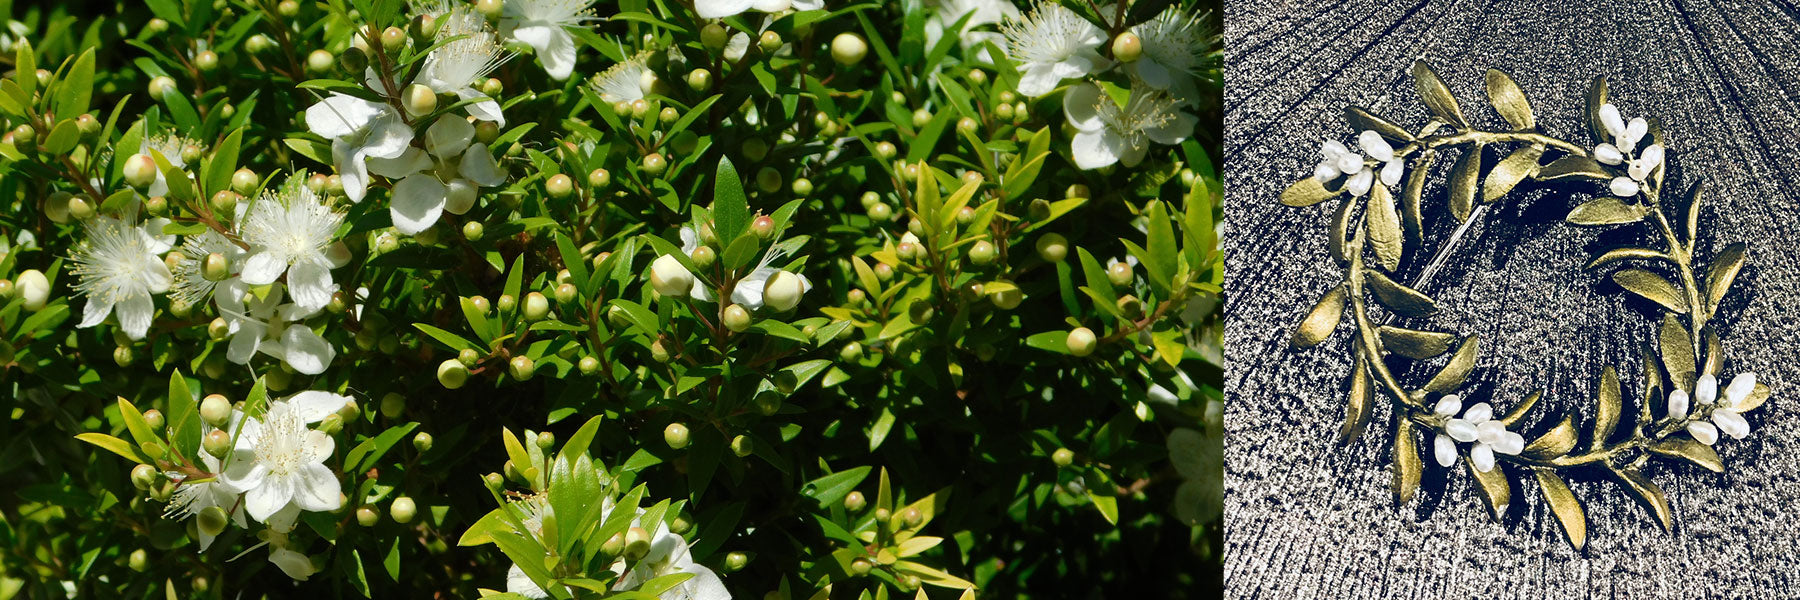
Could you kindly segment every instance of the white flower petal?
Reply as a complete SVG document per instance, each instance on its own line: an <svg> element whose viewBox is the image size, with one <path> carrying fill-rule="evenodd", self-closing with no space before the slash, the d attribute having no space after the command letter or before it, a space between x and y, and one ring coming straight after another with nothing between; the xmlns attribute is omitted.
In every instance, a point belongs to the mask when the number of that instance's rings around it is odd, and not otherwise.
<svg viewBox="0 0 1800 600"><path fill-rule="evenodd" d="M1736 408L1754 391L1756 383L1756 375L1750 371L1736 376L1727 387L1725 393L1727 406Z"/></svg>
<svg viewBox="0 0 1800 600"><path fill-rule="evenodd" d="M1632 151L1645 135L1648 130L1648 123L1643 117L1637 117L1632 119L1626 127L1625 131L1619 145L1622 151L1628 152Z"/></svg>
<svg viewBox="0 0 1800 600"><path fill-rule="evenodd" d="M359 202L366 194L370 179L364 153L361 148L340 140L333 142L333 156L334 164L338 170L345 195L353 202Z"/></svg>
<svg viewBox="0 0 1800 600"><path fill-rule="evenodd" d="M251 320L246 318L237 320L238 329L234 334L228 347L227 358L232 362L238 364L247 364L252 357L256 354L266 333L267 324L259 321Z"/></svg>
<svg viewBox="0 0 1800 600"><path fill-rule="evenodd" d="M1525 443L1523 436L1515 432L1508 432L1496 443L1491 445L1495 451L1502 454L1515 455L1519 454L1524 449Z"/></svg>
<svg viewBox="0 0 1800 600"><path fill-rule="evenodd" d="M549 597L547 593L539 587L535 583L518 565L514 564L508 570L506 589L508 593L518 594L533 600L540 600Z"/></svg>
<svg viewBox="0 0 1800 600"><path fill-rule="evenodd" d="M319 463L309 463L302 467L297 476L293 502L305 511L328 512L338 509L342 504L340 482L330 469Z"/></svg>
<svg viewBox="0 0 1800 600"><path fill-rule="evenodd" d="M1622 152L1616 147L1609 143L1602 143L1594 147L1593 157L1599 162L1608 165L1618 165L1624 163L1624 157Z"/></svg>
<svg viewBox="0 0 1800 600"><path fill-rule="evenodd" d="M373 173L391 179L396 180L432 168L433 163L425 151L415 147L410 147L399 156L394 158L369 158L368 163L368 170Z"/></svg>
<svg viewBox="0 0 1800 600"><path fill-rule="evenodd" d="M1146 56L1130 64L1133 73L1137 76L1138 80L1153 88L1164 90L1168 89L1172 81L1170 70Z"/></svg>
<svg viewBox="0 0 1800 600"><path fill-rule="evenodd" d="M272 251L265 250L254 253L244 262L240 276L245 283L251 285L264 285L275 282L288 267L286 260Z"/></svg>
<svg viewBox="0 0 1800 600"><path fill-rule="evenodd" d="M136 294L125 298L113 307L113 311L117 318L121 329L125 332L130 339L137 340L144 338L153 320L155 309L154 304L149 295L145 294Z"/></svg>
<svg viewBox="0 0 1800 600"><path fill-rule="evenodd" d="M113 303L104 298L97 296L89 296L84 309L83 318L78 324L78 328L92 327L101 323L110 315L113 308Z"/></svg>
<svg viewBox="0 0 1800 600"><path fill-rule="evenodd" d="M283 547L272 549L269 556L269 561L279 567L282 572L297 581L306 581L315 571L310 559L305 554Z"/></svg>
<svg viewBox="0 0 1800 600"><path fill-rule="evenodd" d="M467 100L473 98L483 98L476 102L465 106L468 113L479 120L493 122L500 126L504 127L505 121L501 105L496 101L488 97L480 92L468 87L462 87L450 91L461 100Z"/></svg>
<svg viewBox="0 0 1800 600"><path fill-rule="evenodd" d="M1315 167L1314 178L1319 184L1324 185L1340 176L1341 172L1340 173L1330 161L1320 163Z"/></svg>
<svg viewBox="0 0 1800 600"><path fill-rule="evenodd" d="M465 118L455 115L444 115L437 119L425 132L425 146L431 154L441 158L447 158L460 155L474 139L475 129Z"/></svg>
<svg viewBox="0 0 1800 600"><path fill-rule="evenodd" d="M1359 197L1367 194L1373 185L1374 177L1373 171L1367 168L1363 168L1349 178L1344 187L1355 197Z"/></svg>
<svg viewBox="0 0 1800 600"><path fill-rule="evenodd" d="M571 75L576 58L576 51L573 38L569 33L558 26L553 29L549 38L547 47L540 49L538 56L549 76L558 81L565 80Z"/></svg>
<svg viewBox="0 0 1800 600"><path fill-rule="evenodd" d="M1461 412L1462 406L1460 396L1456 394L1450 394L1441 397L1434 407L1434 413L1441 416L1454 416Z"/></svg>
<svg viewBox="0 0 1800 600"><path fill-rule="evenodd" d="M1477 425L1466 420L1460 419L1450 419L1447 423L1444 430L1447 435L1459 442L1473 442L1478 440L1479 436L1479 430Z"/></svg>
<svg viewBox="0 0 1800 600"><path fill-rule="evenodd" d="M1489 403L1483 402L1471 406L1462 418L1478 425L1489 421L1492 417L1492 408Z"/></svg>
<svg viewBox="0 0 1800 600"><path fill-rule="evenodd" d="M250 516L258 521L263 521L276 512L287 506L294 496L294 482L288 477L270 474L262 478L261 484L245 491L245 506Z"/></svg>
<svg viewBox="0 0 1800 600"><path fill-rule="evenodd" d="M1483 443L1475 445L1472 449L1470 455L1472 463L1478 471L1485 473L1490 472L1494 468L1495 462L1494 452L1488 444Z"/></svg>
<svg viewBox="0 0 1800 600"><path fill-rule="evenodd" d="M1700 404L1713 404L1717 398L1717 392L1718 384L1717 379L1711 372L1700 376L1697 381L1693 399Z"/></svg>
<svg viewBox="0 0 1800 600"><path fill-rule="evenodd" d="M1634 180L1629 177L1616 177L1610 181L1609 189L1615 196L1624 197L1632 197L1637 195L1639 191L1639 184Z"/></svg>
<svg viewBox="0 0 1800 600"><path fill-rule="evenodd" d="M1098 169L1116 163L1123 153L1124 140L1105 128L1092 131L1078 131L1071 141L1071 154L1077 167L1084 170Z"/></svg>
<svg viewBox="0 0 1800 600"><path fill-rule="evenodd" d="M1101 92L1099 86L1089 83L1083 83L1069 87L1063 94L1063 108L1068 122L1079 131L1092 131L1103 128L1104 124L1100 117L1097 109L1101 100ZM1324 149L1328 154L1327 161L1336 156L1329 154L1332 144L1337 144L1338 149L1344 146L1334 140L1327 140Z"/></svg>
<svg viewBox="0 0 1800 600"><path fill-rule="evenodd" d="M1020 77L1016 90L1020 94L1033 98L1045 95L1054 90L1063 78L1058 73L1054 65L1041 63L1028 63L1019 65Z"/></svg>
<svg viewBox="0 0 1800 600"><path fill-rule="evenodd" d="M496 187L505 183L506 177L485 144L476 143L466 148L461 157L458 170L461 176L484 187Z"/></svg>
<svg viewBox="0 0 1800 600"><path fill-rule="evenodd" d="M413 130L399 118L398 114L390 111L372 123L369 137L363 142L363 153L370 157L392 158L400 156L412 147Z"/></svg>
<svg viewBox="0 0 1800 600"><path fill-rule="evenodd" d="M1711 423L1704 421L1695 421L1688 424L1686 430L1695 440L1700 442L1709 446L1715 444L1718 438L1718 429Z"/></svg>
<svg viewBox="0 0 1800 600"><path fill-rule="evenodd" d="M1379 162L1387 162L1393 159L1393 148L1378 132L1371 130L1363 130L1358 137L1358 144L1364 153Z"/></svg>
<svg viewBox="0 0 1800 600"><path fill-rule="evenodd" d="M1743 439L1749 433L1749 426L1746 420L1734 410L1721 408L1714 411L1711 418L1719 431L1736 439Z"/></svg>
<svg viewBox="0 0 1800 600"><path fill-rule="evenodd" d="M438 220L445 205L448 191L446 187L432 176L420 174L407 177L396 184L393 189L390 211L395 228L406 235L416 234L430 227Z"/></svg>
<svg viewBox="0 0 1800 600"><path fill-rule="evenodd" d="M297 372L309 375L315 375L323 373L335 356L335 351L329 343L309 328L302 325L291 325L284 330L281 337L281 345L286 350L284 360Z"/></svg>
<svg viewBox="0 0 1800 600"><path fill-rule="evenodd" d="M1383 184L1390 187L1394 187L1400 184L1404 174L1406 163L1401 160L1395 160L1386 163L1380 171L1380 179Z"/></svg>
<svg viewBox="0 0 1800 600"><path fill-rule="evenodd" d="M1626 131L1626 126L1617 107L1610 103L1605 103L1599 110L1599 115L1603 126L1611 136L1616 138L1624 135Z"/></svg>
<svg viewBox="0 0 1800 600"><path fill-rule="evenodd" d="M1457 451L1455 443L1451 438L1443 434L1439 434L1434 439L1434 456L1439 465L1445 467L1449 467L1455 464L1457 457Z"/></svg>
<svg viewBox="0 0 1800 600"><path fill-rule="evenodd" d="M1669 417L1677 419L1681 419L1686 417L1689 411L1689 394L1684 390L1678 389L1669 394L1668 398L1667 411Z"/></svg>
<svg viewBox="0 0 1800 600"><path fill-rule="evenodd" d="M1490 445L1499 443L1504 438L1507 431L1504 424L1496 420L1489 420L1477 424L1477 438L1479 442Z"/></svg>
<svg viewBox="0 0 1800 600"><path fill-rule="evenodd" d="M315 423L340 410L352 400L348 397L323 391L304 391L289 397L285 401L306 423Z"/></svg>
<svg viewBox="0 0 1800 600"><path fill-rule="evenodd" d="M745 12L754 4L754 0L694 0L694 11L703 19L718 19L735 15Z"/></svg>
<svg viewBox="0 0 1800 600"><path fill-rule="evenodd" d="M349 136L366 126L378 115L382 113L385 106L355 97L334 92L330 96L308 108L304 114L309 131L329 139L334 139Z"/></svg>
<svg viewBox="0 0 1800 600"><path fill-rule="evenodd" d="M330 302L332 295L337 289L330 272L324 265L308 262L293 265L289 270L288 281L290 294L296 304L310 311L315 311L324 307Z"/></svg>

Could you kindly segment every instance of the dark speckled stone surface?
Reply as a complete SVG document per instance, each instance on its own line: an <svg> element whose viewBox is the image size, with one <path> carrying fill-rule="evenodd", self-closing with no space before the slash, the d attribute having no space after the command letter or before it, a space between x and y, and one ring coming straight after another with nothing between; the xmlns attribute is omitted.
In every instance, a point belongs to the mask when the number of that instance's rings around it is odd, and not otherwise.
<svg viewBox="0 0 1800 600"><path fill-rule="evenodd" d="M1793 4L1714 0L1420 2L1350 0L1338 2L1227 2L1227 303L1226 596L1252 598L1800 598L1800 412L1793 401L1800 381L1800 127L1800 9ZM1399 509L1390 501L1391 414L1383 404L1363 440L1342 450L1334 445L1349 362L1347 325L1316 349L1290 350L1288 330L1338 277L1325 248L1331 203L1297 210L1277 203L1282 188L1311 172L1320 139L1353 140L1339 110L1356 103L1415 129L1427 117L1407 68L1418 57L1434 62L1472 120L1490 129L1502 126L1481 92L1487 67L1509 71L1525 91L1547 133L1584 143L1582 100L1589 78L1605 74L1625 115L1662 118L1673 158L1669 187L1682 189L1704 176L1709 191L1699 247L1703 260L1733 241L1749 243L1751 262L1721 313L1728 374L1755 370L1775 394L1753 417L1750 438L1720 442L1724 475L1656 460L1646 471L1673 502L1674 533L1666 533L1614 483L1594 476L1573 476L1570 486L1588 505L1589 548L1580 554L1570 549L1532 482L1514 480L1514 507L1502 524L1490 522L1465 471L1428 467L1420 496ZM1535 388L1547 391L1547 415L1574 408L1590 419L1594 382L1604 364L1620 365L1630 411L1642 389L1636 346L1649 338L1658 312L1582 266L1594 249L1639 239L1641 228L1612 233L1563 225L1568 210L1591 196L1580 188L1528 185L1488 211L1425 290L1439 301L1440 314L1412 325L1483 336L1483 353L1472 384L1504 410ZM1446 164L1439 164L1425 195L1428 257L1456 226L1444 207ZM1408 279L1427 261L1409 254Z"/></svg>

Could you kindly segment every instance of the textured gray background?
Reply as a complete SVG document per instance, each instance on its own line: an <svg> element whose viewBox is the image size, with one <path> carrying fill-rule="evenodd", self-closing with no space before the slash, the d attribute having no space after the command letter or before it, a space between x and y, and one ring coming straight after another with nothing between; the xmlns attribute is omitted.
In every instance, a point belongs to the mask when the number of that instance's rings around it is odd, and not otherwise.
<svg viewBox="0 0 1800 600"><path fill-rule="evenodd" d="M1800 385L1800 288L1800 194L1793 189L1800 176L1800 10L1791 3L1654 0L1398 2L1352 0L1341 2L1227 1L1226 60L1227 310L1226 595L1253 598L1612 598L1800 597L1800 417L1791 398ZM1465 471L1427 467L1425 487L1410 505L1396 509L1389 498L1391 421L1384 404L1363 440L1344 450L1334 446L1349 363L1347 327L1311 351L1288 349L1289 329L1338 276L1325 247L1331 203L1298 210L1277 203L1282 188L1311 171L1321 138L1353 139L1339 109L1357 103L1414 129L1427 118L1407 68L1419 56L1434 62L1470 117L1491 130L1502 125L1481 92L1486 68L1505 69L1521 84L1547 132L1586 144L1580 118L1587 81L1603 73L1626 116L1662 117L1674 160L1669 187L1682 189L1704 174L1712 200L1702 217L1703 257L1732 242L1749 242L1751 261L1721 315L1729 373L1753 369L1776 394L1752 419L1752 437L1720 443L1725 475L1658 461L1647 472L1672 498L1675 531L1667 535L1611 481L1577 476L1570 486L1588 504L1589 549L1579 555L1568 547L1533 482L1514 482L1514 509L1502 525L1490 522ZM1605 364L1622 364L1629 412L1642 386L1635 347L1650 336L1655 313L1598 274L1579 271L1592 250L1638 235L1574 228L1560 221L1587 193L1529 186L1498 205L1457 249L1453 262L1424 290L1438 298L1440 315L1420 324L1484 337L1476 381L1504 409L1539 387L1555 409L1577 406L1589 416L1594 378ZM1443 158L1425 195L1429 254L1454 229L1443 202ZM1410 280L1425 261L1408 254Z"/></svg>

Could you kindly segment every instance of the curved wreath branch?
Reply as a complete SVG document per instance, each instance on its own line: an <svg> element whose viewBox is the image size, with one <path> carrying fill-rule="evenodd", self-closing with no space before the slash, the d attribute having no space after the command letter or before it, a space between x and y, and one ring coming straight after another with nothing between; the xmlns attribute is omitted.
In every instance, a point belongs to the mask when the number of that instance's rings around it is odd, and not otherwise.
<svg viewBox="0 0 1800 600"><path fill-rule="evenodd" d="M1357 132L1360 153L1335 140L1325 141L1314 174L1288 187L1280 198L1285 205L1304 207L1347 195L1332 220L1330 251L1343 273L1342 283L1324 295L1292 333L1295 347L1316 346L1336 330L1347 307L1355 325L1352 347L1355 358L1339 445L1357 441L1369 422L1372 399L1385 396L1395 401L1393 492L1397 504L1408 502L1418 487L1425 459L1418 434L1432 434L1430 457L1446 468L1464 459L1496 522L1511 502L1511 473L1533 476L1571 544L1578 550L1586 546L1586 513L1559 473L1572 469L1598 469L1643 504L1666 531L1671 527L1671 507L1664 493L1642 471L1651 458L1685 461L1719 473L1725 466L1712 447L1722 433L1740 439L1750 430L1742 415L1765 402L1771 391L1751 373L1740 373L1721 389L1719 379L1724 357L1712 318L1746 260L1745 243L1734 243L1715 255L1702 274L1694 269L1702 186L1696 182L1684 196L1686 215L1680 231L1662 209L1665 165L1670 158L1659 121L1636 118L1626 121L1607 97L1606 79L1595 78L1586 97L1586 123L1594 145L1576 144L1541 132L1523 92L1506 73L1489 69L1485 82L1489 102L1512 129L1490 132L1471 125L1446 86L1427 63L1417 61L1412 69L1419 94L1433 116L1416 133L1358 107L1345 108L1346 119ZM1612 272L1614 282L1666 310L1655 340L1643 346L1645 384L1636 420L1623 422L1623 391L1614 367L1600 373L1592 419L1581 419L1573 409L1527 444L1520 423L1537 406L1542 392L1535 392L1498 417L1487 402L1464 409L1458 392L1478 360L1478 336L1409 329L1378 322L1371 316L1365 291L1392 317L1424 317L1437 311L1431 297L1393 278L1410 248L1423 244L1421 197L1429 168L1441 151L1460 148L1449 178L1448 209L1463 225L1443 250L1447 252L1475 218L1525 180L1589 182L1603 188L1598 197L1571 210L1568 223L1596 227L1643 223L1654 229L1663 248L1629 247L1604 250L1586 264L1588 270L1621 263L1636 265ZM1424 362L1450 352L1453 356L1421 387L1408 387L1386 364L1391 355ZM1487 145L1511 149L1502 160L1484 169L1482 154ZM1426 280L1439 264L1424 268Z"/></svg>

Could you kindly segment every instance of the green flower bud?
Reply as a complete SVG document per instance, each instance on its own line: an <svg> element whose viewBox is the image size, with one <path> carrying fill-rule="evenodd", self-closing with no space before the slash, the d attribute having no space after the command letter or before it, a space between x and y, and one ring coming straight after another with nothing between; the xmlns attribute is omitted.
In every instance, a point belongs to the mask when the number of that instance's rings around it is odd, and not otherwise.
<svg viewBox="0 0 1800 600"><path fill-rule="evenodd" d="M228 523L228 515L223 508L216 506L209 506L200 512L196 518L196 524L199 531L206 535L216 536L223 532Z"/></svg>
<svg viewBox="0 0 1800 600"><path fill-rule="evenodd" d="M265 35L261 34L257 34L248 38L245 42L245 50L253 54L263 54L274 48L275 44L272 39ZM152 22L159 21L161 19L153 19Z"/></svg>
<svg viewBox="0 0 1800 600"><path fill-rule="evenodd" d="M632 527L625 532L623 556L632 561L641 559L650 551L650 533L642 527Z"/></svg>
<svg viewBox="0 0 1800 600"><path fill-rule="evenodd" d="M523 315L527 321L534 322L545 318L549 310L549 304L547 299L540 293L535 291L527 294L524 302Z"/></svg>
<svg viewBox="0 0 1800 600"><path fill-rule="evenodd" d="M145 24L145 32L153 36L166 32L170 25L166 20L159 18L152 18Z"/></svg>
<svg viewBox="0 0 1800 600"><path fill-rule="evenodd" d="M769 148L766 142L758 138L750 138L743 141L740 145L740 149L746 159L750 162L760 162L766 155Z"/></svg>
<svg viewBox="0 0 1800 600"><path fill-rule="evenodd" d="M844 32L834 37L830 45L832 59L842 66L852 66L862 61L867 55L869 48L867 42L860 36L854 33Z"/></svg>
<svg viewBox="0 0 1800 600"><path fill-rule="evenodd" d="M156 469L150 465L146 464L138 464L131 472L131 480L133 484L137 489L144 490L152 486L158 476Z"/></svg>
<svg viewBox="0 0 1800 600"><path fill-rule="evenodd" d="M503 13L503 4L501 0L476 0L475 5L476 11L490 21L496 21L500 19Z"/></svg>
<svg viewBox="0 0 1800 600"><path fill-rule="evenodd" d="M573 183L570 177L564 174L556 174L547 179L544 185L546 193L553 198L560 199L568 197L573 191Z"/></svg>
<svg viewBox="0 0 1800 600"><path fill-rule="evenodd" d="M499 98L504 91L504 84L497 78L490 77L481 83L479 90L485 95L491 98Z"/></svg>
<svg viewBox="0 0 1800 600"><path fill-rule="evenodd" d="M314 76L322 76L330 73L336 61L329 51L321 49L317 49L308 54L306 61L306 69L308 73Z"/></svg>
<svg viewBox="0 0 1800 600"><path fill-rule="evenodd" d="M232 451L232 443L231 436L224 429L215 429L206 435L203 439L203 448L207 453L219 458L224 458L228 452Z"/></svg>
<svg viewBox="0 0 1800 600"><path fill-rule="evenodd" d="M448 389L456 389L462 387L468 378L469 372L467 367L457 360L452 359L443 361L437 369L437 378L441 385Z"/></svg>
<svg viewBox="0 0 1800 600"><path fill-rule="evenodd" d="M663 433L665 442L673 449L680 450L688 446L690 442L690 433L688 429L684 424L678 422L669 424L665 429Z"/></svg>
<svg viewBox="0 0 1800 600"><path fill-rule="evenodd" d="M854 576L865 576L871 572L874 566L873 562L864 557L857 557L851 563L851 571Z"/></svg>
<svg viewBox="0 0 1800 600"><path fill-rule="evenodd" d="M844 498L844 507L850 512L854 513L859 512L866 507L866 497L859 491L852 491Z"/></svg>
<svg viewBox="0 0 1800 600"><path fill-rule="evenodd" d="M95 211L92 205L81 197L77 196L70 196L66 204L68 216L78 220L86 220L95 216Z"/></svg>
<svg viewBox="0 0 1800 600"><path fill-rule="evenodd" d="M933 117L931 112L923 108L919 108L914 111L912 117L912 123L915 128L921 128L930 123Z"/></svg>
<svg viewBox="0 0 1800 600"><path fill-rule="evenodd" d="M773 168L765 166L758 171L756 178L758 188L765 194L770 194L779 190L782 184L782 178L780 172Z"/></svg>
<svg viewBox="0 0 1800 600"><path fill-rule="evenodd" d="M405 47L407 39L407 35L405 31L397 27L389 26L383 30L380 36L380 41L383 51L391 55L396 54Z"/></svg>
<svg viewBox="0 0 1800 600"><path fill-rule="evenodd" d="M469 221L464 224L461 230L463 237L469 241L473 242L482 239L484 232L484 227L480 221Z"/></svg>
<svg viewBox="0 0 1800 600"><path fill-rule="evenodd" d="M880 195L872 191L865 191L859 198L860 203L865 210L877 203L880 203Z"/></svg>
<svg viewBox="0 0 1800 600"><path fill-rule="evenodd" d="M750 455L754 452L754 441L744 435L738 435L733 438L730 445L732 452L739 457L746 457Z"/></svg>
<svg viewBox="0 0 1800 600"><path fill-rule="evenodd" d="M763 32L758 40L758 46L764 53L772 53L779 49L783 42L781 36L775 31L769 30Z"/></svg>
<svg viewBox="0 0 1800 600"><path fill-rule="evenodd" d="M132 186L141 190L146 188L154 182L158 172L158 168L153 158L146 154L135 154L126 159L123 169L123 174L127 182Z"/></svg>
<svg viewBox="0 0 1800 600"><path fill-rule="evenodd" d="M518 380L523 381L531 379L535 373L535 365L533 360L525 356L515 356L509 361L508 368L509 375Z"/></svg>
<svg viewBox="0 0 1800 600"><path fill-rule="evenodd" d="M372 505L365 505L358 508L355 513L356 519L361 526L368 527L372 527L378 524L380 516L376 507Z"/></svg>
<svg viewBox="0 0 1800 600"><path fill-rule="evenodd" d="M404 412L406 407L407 401L405 396L396 392L389 392L382 397L379 407L379 411L382 416L389 419L399 419Z"/></svg>
<svg viewBox="0 0 1800 600"><path fill-rule="evenodd" d="M208 336L214 341L223 341L226 337L230 335L229 323L222 318L215 318L208 326Z"/></svg>
<svg viewBox="0 0 1800 600"><path fill-rule="evenodd" d="M418 432L413 439L413 444L416 450L420 453L428 452L433 446L434 439L428 432Z"/></svg>
<svg viewBox="0 0 1800 600"><path fill-rule="evenodd" d="M860 360L863 353L863 349L860 343L852 341L844 345L840 351L840 359L846 362L854 362Z"/></svg>
<svg viewBox="0 0 1800 600"><path fill-rule="evenodd" d="M1049 202L1042 198L1036 198L1028 206L1027 215L1031 220L1038 221L1047 220L1051 214L1051 208Z"/></svg>
<svg viewBox="0 0 1800 600"><path fill-rule="evenodd" d="M867 207L866 214L872 220L878 223L886 222L892 219L894 213L891 207L883 203L877 203Z"/></svg>
<svg viewBox="0 0 1800 600"><path fill-rule="evenodd" d="M335 435L342 430L344 424L344 420L342 416L336 413L326 415L318 425L317 430L328 435Z"/></svg>
<svg viewBox="0 0 1800 600"><path fill-rule="evenodd" d="M555 291L555 296L558 302L564 304L572 304L577 298L577 290L575 286L569 283L565 283L558 285Z"/></svg>
<svg viewBox="0 0 1800 600"><path fill-rule="evenodd" d="M257 173L247 168L240 168L233 174L230 185L232 191L244 196L249 196L258 189L260 182Z"/></svg>
<svg viewBox="0 0 1800 600"><path fill-rule="evenodd" d="M402 91L402 103L407 113L414 117L421 117L436 111L438 103L437 93L429 87L421 84L411 84Z"/></svg>
<svg viewBox="0 0 1800 600"><path fill-rule="evenodd" d="M517 298L510 294L502 294L498 299L495 306L501 314L509 314L517 308ZM471 300L478 300L477 305L480 310L485 314L488 308L488 304L484 298L477 296Z"/></svg>
<svg viewBox="0 0 1800 600"><path fill-rule="evenodd" d="M489 473L483 476L484 485L491 490L497 492L504 488L504 478L498 473Z"/></svg>
<svg viewBox="0 0 1800 600"><path fill-rule="evenodd" d="M1014 114L1011 104L1001 103L993 107L993 112L995 117L1001 120L1011 120Z"/></svg>
<svg viewBox="0 0 1800 600"><path fill-rule="evenodd" d="M765 241L771 240L775 232L775 225L773 219L765 215L755 217L751 225L751 232L759 238Z"/></svg>
<svg viewBox="0 0 1800 600"><path fill-rule="evenodd" d="M652 153L643 157L641 167L644 172L652 176L659 176L667 169L667 160L659 153Z"/></svg>
<svg viewBox="0 0 1800 600"><path fill-rule="evenodd" d="M704 270L710 268L716 259L716 252L710 246L698 246L690 255L690 259L696 268Z"/></svg>
<svg viewBox="0 0 1800 600"><path fill-rule="evenodd" d="M677 259L669 255L663 255L653 261L650 276L650 282L653 288L665 298L672 300L678 300L687 296L694 284L694 276Z"/></svg>
<svg viewBox="0 0 1800 600"><path fill-rule="evenodd" d="M601 366L599 361L594 356L584 356L578 362L577 366L580 372L584 375L591 375L597 372Z"/></svg>
<svg viewBox="0 0 1800 600"><path fill-rule="evenodd" d="M590 188L597 191L604 189L610 184L610 174L605 168L596 168L588 174L587 180Z"/></svg>
<svg viewBox="0 0 1800 600"><path fill-rule="evenodd" d="M629 102L630 112L633 119L642 120L648 116L649 109L649 105L647 101L643 99L638 99Z"/></svg>
<svg viewBox="0 0 1800 600"><path fill-rule="evenodd" d="M919 589L921 582L920 578L915 575L908 573L904 573L896 578L896 583L901 591L909 593L913 592Z"/></svg>
<svg viewBox="0 0 1800 600"><path fill-rule="evenodd" d="M1068 256L1068 246L1067 241L1062 235L1052 232L1040 236L1036 242L1035 247L1040 258L1048 262L1061 262Z"/></svg>
<svg viewBox="0 0 1800 600"><path fill-rule="evenodd" d="M1141 39L1134 32L1124 31L1114 38L1111 48L1114 58L1121 62L1128 63L1138 60L1142 55L1143 49Z"/></svg>
<svg viewBox="0 0 1800 600"><path fill-rule="evenodd" d="M221 190L211 197L211 205L215 213L227 215L235 214L235 209L241 196L230 190Z"/></svg>
<svg viewBox="0 0 1800 600"><path fill-rule="evenodd" d="M174 93L178 93L176 82L171 78L167 76L159 76L154 78L149 82L148 90L152 98L161 101L169 94Z"/></svg>
<svg viewBox="0 0 1800 600"><path fill-rule="evenodd" d="M802 197L809 196L813 190L813 185L808 178L796 178L791 185L791 190L795 196Z"/></svg>
<svg viewBox="0 0 1800 600"><path fill-rule="evenodd" d="M1128 294L1120 297L1115 304L1127 318L1135 320L1143 317L1143 305L1140 299L1132 295Z"/></svg>
<svg viewBox="0 0 1800 600"><path fill-rule="evenodd" d="M135 355L131 348L127 346L119 346L114 349L113 355L116 365L123 367L131 365L135 360Z"/></svg>
<svg viewBox="0 0 1800 600"><path fill-rule="evenodd" d="M1091 196L1089 188L1083 184L1071 184L1065 191L1065 198L1090 198Z"/></svg>
<svg viewBox="0 0 1800 600"><path fill-rule="evenodd" d="M749 557L743 552L735 551L727 554L725 564L726 572L735 572L744 568L747 564Z"/></svg>
<svg viewBox="0 0 1800 600"><path fill-rule="evenodd" d="M751 324L751 317L748 311L738 304L731 304L724 309L723 316L723 321L727 329L731 331L740 333L748 329Z"/></svg>
<svg viewBox="0 0 1800 600"><path fill-rule="evenodd" d="M720 51L725 47L729 40L730 33L725 26L717 22L712 22L705 25L701 32L701 40L704 47L710 51L716 53Z"/></svg>
<svg viewBox="0 0 1800 600"><path fill-rule="evenodd" d="M1066 340L1066 344L1071 355L1078 357L1084 357L1092 354L1095 350L1097 341L1095 335L1089 328L1079 327L1069 332Z"/></svg>
<svg viewBox="0 0 1800 600"><path fill-rule="evenodd" d="M923 521L923 514L918 508L914 507L906 510L903 514L904 523L907 528L915 528L921 525Z"/></svg>
<svg viewBox="0 0 1800 600"><path fill-rule="evenodd" d="M1059 467L1066 467L1073 463L1074 453L1070 450L1066 448L1058 448L1052 454L1051 458L1053 463Z"/></svg>
<svg viewBox="0 0 1800 600"><path fill-rule="evenodd" d="M299 9L299 4L294 0L283 0L277 4L277 11L280 16L291 18L297 16Z"/></svg>
<svg viewBox="0 0 1800 600"><path fill-rule="evenodd" d="M882 160L892 160L897 154L897 147L889 141L878 142L875 146L875 155Z"/></svg>
<svg viewBox="0 0 1800 600"><path fill-rule="evenodd" d="M962 134L969 135L974 134L980 124L970 117L963 117L956 123L957 131Z"/></svg>
<svg viewBox="0 0 1800 600"><path fill-rule="evenodd" d="M670 125L676 122L680 117L680 113L672 107L665 107L658 113L658 120L665 125Z"/></svg>
<svg viewBox="0 0 1800 600"><path fill-rule="evenodd" d="M892 267L886 263L877 263L873 269L879 281L886 282L891 281L895 273Z"/></svg>
<svg viewBox="0 0 1800 600"><path fill-rule="evenodd" d="M390 507L390 515L396 523L403 524L410 522L416 515L416 506L414 501L410 497L402 496L392 500Z"/></svg>
<svg viewBox="0 0 1800 600"><path fill-rule="evenodd" d="M146 550L140 548L133 551L128 558L128 565L131 570L142 573L148 570L148 556Z"/></svg>
<svg viewBox="0 0 1800 600"><path fill-rule="evenodd" d="M1023 292L1015 287L1013 288L997 292L989 296L991 302L994 306L1003 310L1010 310L1015 308L1021 304L1023 299Z"/></svg>
<svg viewBox="0 0 1800 600"><path fill-rule="evenodd" d="M1131 266L1128 262L1122 261L1111 264L1107 269L1107 276L1109 281L1116 286L1127 286L1131 284L1134 279L1134 274Z"/></svg>
<svg viewBox="0 0 1800 600"><path fill-rule="evenodd" d="M759 413L765 416L771 416L779 412L782 405L782 400L780 394L766 393L758 396L755 400L758 408Z"/></svg>

